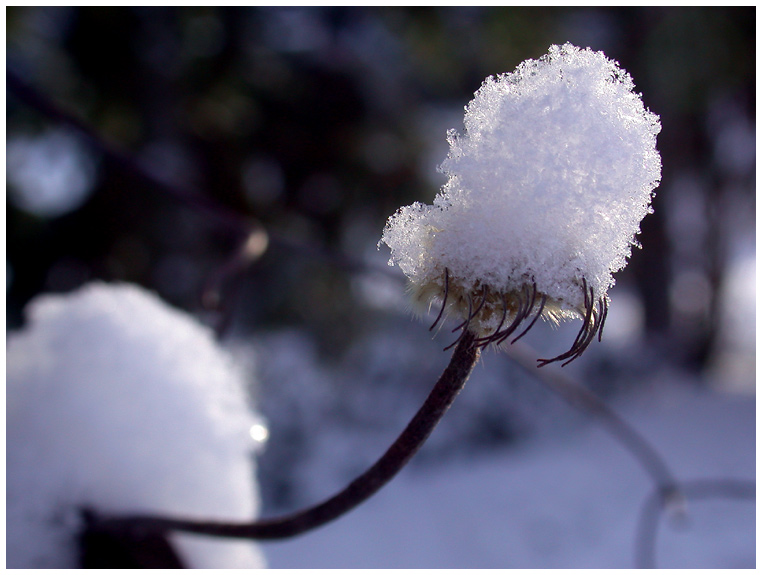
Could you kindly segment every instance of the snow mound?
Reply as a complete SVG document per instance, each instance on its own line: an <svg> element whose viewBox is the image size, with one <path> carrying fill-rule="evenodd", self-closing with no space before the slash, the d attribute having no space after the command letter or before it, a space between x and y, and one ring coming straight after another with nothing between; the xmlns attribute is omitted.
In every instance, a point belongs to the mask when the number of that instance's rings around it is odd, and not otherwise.
<svg viewBox="0 0 762 575"><path fill-rule="evenodd" d="M7 345L7 563L14 568L72 568L78 566L75 538L80 527L79 511L84 507L115 513L163 513L212 519L252 520L259 508L252 457L258 446L249 431L262 422L249 408L244 388L244 374L215 342L211 331L137 286L94 284L67 295L49 295L36 298L27 309L28 323L23 330L9 335ZM261 567L263 563L258 547L245 543L211 543L196 537L181 536L176 539L182 556L192 567Z"/></svg>

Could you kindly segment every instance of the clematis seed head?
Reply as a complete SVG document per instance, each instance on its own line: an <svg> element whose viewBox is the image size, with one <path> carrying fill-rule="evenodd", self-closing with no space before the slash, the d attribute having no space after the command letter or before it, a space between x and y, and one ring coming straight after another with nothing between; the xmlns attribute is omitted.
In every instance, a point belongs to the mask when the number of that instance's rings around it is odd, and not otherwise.
<svg viewBox="0 0 762 575"><path fill-rule="evenodd" d="M439 168L448 178L431 206L419 202L400 208L387 222L380 242L391 248L390 265L399 265L409 280L414 298L425 305L439 304L442 308L435 325L445 313L462 319L459 328L477 333L480 345L513 341L525 333L539 317L553 321L580 317L584 323L570 351L539 363L576 359L596 335L600 336L609 302L607 292L614 283L613 274L627 264L644 216L651 211L650 202L661 175L661 162L655 139L661 128L658 116L646 109L629 74L602 53L567 45L551 47L543 58L522 62L514 72L488 77L465 109L465 132L448 131L449 154Z"/></svg>

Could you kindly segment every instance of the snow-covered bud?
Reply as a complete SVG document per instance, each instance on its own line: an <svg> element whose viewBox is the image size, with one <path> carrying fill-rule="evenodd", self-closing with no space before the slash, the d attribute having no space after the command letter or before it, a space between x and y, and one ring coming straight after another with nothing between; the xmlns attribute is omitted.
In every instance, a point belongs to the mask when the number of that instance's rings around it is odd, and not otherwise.
<svg viewBox="0 0 762 575"><path fill-rule="evenodd" d="M538 60L526 60L512 73L487 78L466 108L464 134L449 130L450 153L439 169L449 177L431 206L418 202L402 208L388 219L381 241L391 248L390 266L397 263L409 279L416 299L424 303L440 302L442 309L463 318L463 328L477 333L480 344L502 343L526 321L530 328L539 316L555 321L580 316L584 324L569 352L540 363L576 358L602 329L608 304L607 290L614 284L613 273L625 267L642 219L650 210L650 200L660 179L661 163L655 140L660 130L659 118L645 108L629 74L602 53L567 45L550 47L549 53Z"/></svg>

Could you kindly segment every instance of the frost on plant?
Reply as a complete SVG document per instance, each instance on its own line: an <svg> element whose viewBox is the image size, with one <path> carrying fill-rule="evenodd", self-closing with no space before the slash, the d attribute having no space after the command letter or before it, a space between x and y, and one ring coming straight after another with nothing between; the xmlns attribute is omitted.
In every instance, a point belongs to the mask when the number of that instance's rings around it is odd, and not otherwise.
<svg viewBox="0 0 762 575"><path fill-rule="evenodd" d="M661 163L655 140L660 130L659 118L645 108L629 74L602 53L567 45L550 47L549 53L538 60L526 60L512 73L487 78L466 108L464 134L449 130L450 152L439 169L449 177L431 206L417 202L398 210L387 222L381 241L391 247L390 265L397 264L408 277L416 299L424 304L438 302L442 309L463 319L462 327L478 333L482 345L505 342L525 322L521 336L539 316L555 321L580 316L584 324L569 352L541 363L575 359L602 329L608 304L607 290L614 284L613 273L625 267L642 219L650 210L650 201L660 178Z"/></svg>

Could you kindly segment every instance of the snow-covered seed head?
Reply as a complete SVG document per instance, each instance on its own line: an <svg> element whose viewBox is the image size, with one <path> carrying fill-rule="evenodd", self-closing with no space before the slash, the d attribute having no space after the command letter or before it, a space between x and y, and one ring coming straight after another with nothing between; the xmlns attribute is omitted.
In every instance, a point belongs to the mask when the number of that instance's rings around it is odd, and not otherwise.
<svg viewBox="0 0 762 575"><path fill-rule="evenodd" d="M476 332L479 344L502 343L522 326L518 338L540 317L556 321L580 316L584 323L570 351L540 364L576 358L602 329L608 304L607 290L614 284L613 273L625 267L642 219L650 210L650 202L661 175L661 163L655 140L660 130L659 118L645 108L629 74L602 53L567 45L550 47L549 53L538 60L526 60L512 73L487 78L466 108L464 134L448 131L449 153L439 169L449 177L431 206L417 202L399 209L387 222L381 241L391 247L390 265L397 264L408 277L416 300L424 304L440 303L443 312L461 317L460 329Z"/></svg>

